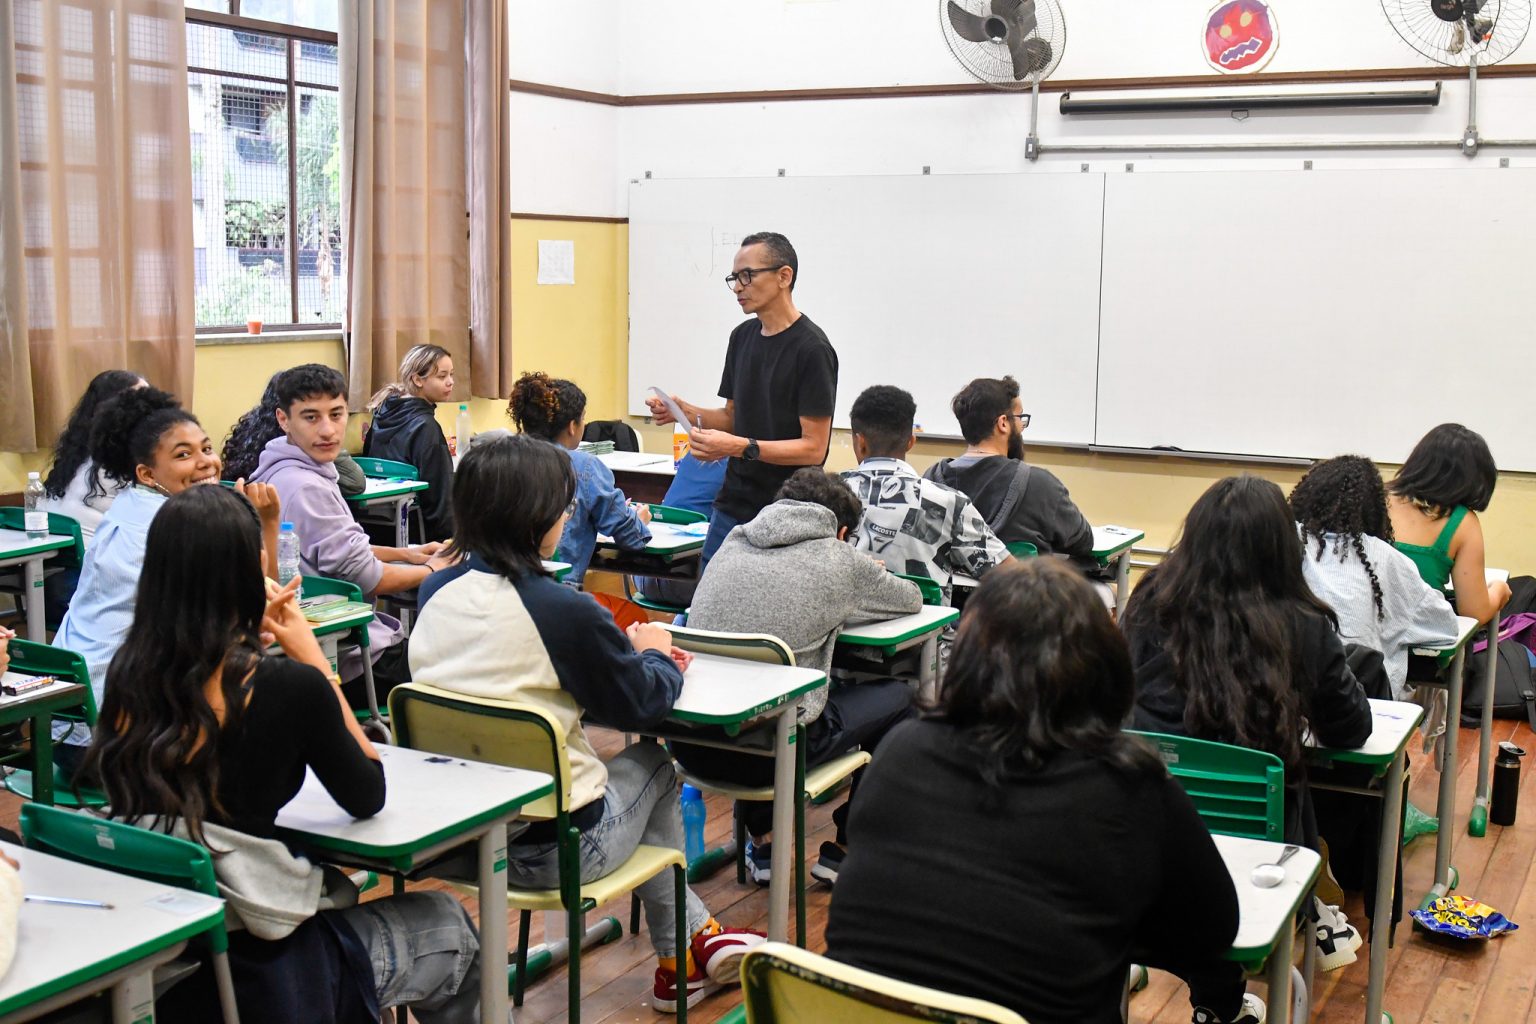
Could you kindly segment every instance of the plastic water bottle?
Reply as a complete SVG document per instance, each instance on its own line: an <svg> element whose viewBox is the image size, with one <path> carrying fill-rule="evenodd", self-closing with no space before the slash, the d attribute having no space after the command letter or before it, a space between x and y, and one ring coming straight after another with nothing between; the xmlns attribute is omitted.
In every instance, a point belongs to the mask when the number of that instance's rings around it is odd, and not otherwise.
<svg viewBox="0 0 1536 1024"><path fill-rule="evenodd" d="M672 449L674 468L676 470L690 450L690 436L686 425L675 421L672 438Z"/></svg>
<svg viewBox="0 0 1536 1024"><path fill-rule="evenodd" d="M473 430L472 421L467 404L460 404L456 419L455 454L454 464L455 468L468 450L472 436Z"/></svg>
<svg viewBox="0 0 1536 1024"><path fill-rule="evenodd" d="M281 522L278 543L278 584L284 587L295 577L300 575L300 541L293 522Z"/></svg>
<svg viewBox="0 0 1536 1024"><path fill-rule="evenodd" d="M24 525L28 538L34 540L45 539L48 535L48 514L41 506L45 494L39 472L28 472L28 481L24 494Z"/></svg>
<svg viewBox="0 0 1536 1024"><path fill-rule="evenodd" d="M680 805L685 837L684 851L686 859L691 863L701 857L705 853L704 834L706 810L701 792L692 785L684 784L681 791Z"/></svg>

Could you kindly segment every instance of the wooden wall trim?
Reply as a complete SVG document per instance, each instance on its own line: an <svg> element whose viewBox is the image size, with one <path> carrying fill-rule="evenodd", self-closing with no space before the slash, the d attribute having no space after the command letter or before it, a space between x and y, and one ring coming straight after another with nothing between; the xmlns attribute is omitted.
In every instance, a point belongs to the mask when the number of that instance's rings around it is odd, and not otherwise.
<svg viewBox="0 0 1536 1024"><path fill-rule="evenodd" d="M626 224L630 221L628 217L562 214L521 212L513 211L510 215L512 219L519 220L582 222L613 224Z"/></svg>
<svg viewBox="0 0 1536 1024"><path fill-rule="evenodd" d="M998 91L979 83L962 83L921 85L619 95L511 80L511 91L620 107L904 98L986 94ZM1217 86L1247 88L1280 85L1362 83L1459 79L1465 75L1459 69L1440 67L1370 69L1351 71L1287 72L1223 77L1213 74L1141 78L1058 79L1042 82L1041 92L1129 90ZM1510 64L1479 68L1479 78L1536 77L1536 64Z"/></svg>

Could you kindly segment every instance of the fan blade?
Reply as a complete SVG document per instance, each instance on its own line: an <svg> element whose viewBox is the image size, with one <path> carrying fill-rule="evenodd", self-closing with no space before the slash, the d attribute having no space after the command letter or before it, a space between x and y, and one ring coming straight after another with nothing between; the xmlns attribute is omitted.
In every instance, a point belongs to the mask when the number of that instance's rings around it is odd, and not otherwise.
<svg viewBox="0 0 1536 1024"><path fill-rule="evenodd" d="M972 42L988 42L991 38L986 27L987 19L973 14L961 7L953 0L949 0L947 11L950 23L959 37Z"/></svg>
<svg viewBox="0 0 1536 1024"><path fill-rule="evenodd" d="M1041 73L1050 64L1053 54L1052 46L1045 40L1033 36L1026 39L1009 34L1009 46L1013 64L1014 80L1021 81L1033 74Z"/></svg>

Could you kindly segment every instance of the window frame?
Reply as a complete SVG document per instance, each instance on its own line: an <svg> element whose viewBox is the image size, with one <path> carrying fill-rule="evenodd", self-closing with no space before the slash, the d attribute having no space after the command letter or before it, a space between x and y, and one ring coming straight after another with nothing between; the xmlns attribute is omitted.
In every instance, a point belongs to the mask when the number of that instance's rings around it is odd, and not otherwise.
<svg viewBox="0 0 1536 1024"><path fill-rule="evenodd" d="M241 0L229 0L233 14L187 7L185 13L186 23L283 38L286 73L283 78L246 72L222 70L187 63L188 75L199 74L246 81L257 87L283 88L288 103L287 130L287 162L288 196L286 249L285 256L290 290L289 323L263 324L264 329L289 333L312 331L334 333L342 329L342 323L299 322L299 289L297 137L300 106L299 90L339 92L339 87L297 80L298 50L301 42L315 42L339 47L339 33L245 17L239 14ZM194 335L201 336L246 332L246 324L197 325Z"/></svg>

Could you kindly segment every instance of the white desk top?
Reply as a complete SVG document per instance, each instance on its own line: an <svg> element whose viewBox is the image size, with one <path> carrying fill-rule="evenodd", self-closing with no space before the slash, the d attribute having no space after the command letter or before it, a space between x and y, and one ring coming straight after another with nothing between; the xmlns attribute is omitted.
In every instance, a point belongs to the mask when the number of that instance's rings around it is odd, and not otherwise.
<svg viewBox="0 0 1536 1024"><path fill-rule="evenodd" d="M542 565L544 570L552 574L557 580L564 579L571 569L571 563L560 562L549 560L542 560Z"/></svg>
<svg viewBox="0 0 1536 1024"><path fill-rule="evenodd" d="M675 471L670 454L618 451L595 456L611 470L643 473L666 476L675 476Z"/></svg>
<svg viewBox="0 0 1536 1024"><path fill-rule="evenodd" d="M838 638L838 643L861 646L892 647L912 639L939 631L945 626L958 619L959 613L955 608L925 604L918 612L878 622L859 624L844 624Z"/></svg>
<svg viewBox="0 0 1536 1024"><path fill-rule="evenodd" d="M1098 558L1107 559L1127 549L1145 538L1145 532L1135 528L1111 525L1093 527L1093 555Z"/></svg>
<svg viewBox="0 0 1536 1024"><path fill-rule="evenodd" d="M1454 642L1441 646L1432 646L1416 647L1411 650L1412 654L1422 656L1434 657L1447 652L1453 652L1461 648L1479 628L1477 620L1471 617L1457 615L1458 632Z"/></svg>
<svg viewBox="0 0 1536 1024"><path fill-rule="evenodd" d="M23 530L0 529L0 559L24 558L31 555L73 547L75 541L71 537L55 534L39 539L31 539Z"/></svg>
<svg viewBox="0 0 1536 1024"><path fill-rule="evenodd" d="M1491 568L1485 567L1485 583L1490 584L1497 582L1503 582L1507 583L1510 575L1509 571L1504 569ZM1454 593L1454 580L1447 580L1447 590Z"/></svg>
<svg viewBox="0 0 1536 1024"><path fill-rule="evenodd" d="M70 680L56 680L49 685L18 695L0 695L0 707L8 707L12 705L24 703L40 698L51 697L78 685ZM13 678L18 681L28 678L31 673L19 673L7 671L0 678L7 679Z"/></svg>
<svg viewBox="0 0 1536 1024"><path fill-rule="evenodd" d="M357 820L342 810L310 771L301 790L278 814L278 830L296 835L301 845L381 859L420 853L493 819L515 812L516 808L551 791L552 777L542 773L471 761L382 744L377 748L385 768L387 804L374 818Z"/></svg>
<svg viewBox="0 0 1536 1024"><path fill-rule="evenodd" d="M646 554L674 555L701 549L707 536L704 532L683 532L706 524L691 524L687 526L653 521L647 524L651 534L651 539L642 550ZM604 550L618 550L611 537L600 535L596 538L598 547Z"/></svg>
<svg viewBox="0 0 1536 1024"><path fill-rule="evenodd" d="M6 1013L124 966L206 930L223 915L223 900L163 884L141 880L2 842L0 848L18 862L24 893L99 900L113 904L110 909L23 902L20 910L17 954L10 969L0 980L0 1013Z"/></svg>
<svg viewBox="0 0 1536 1024"><path fill-rule="evenodd" d="M356 502L404 496L429 489L430 485L427 481L369 477L366 482L365 489L362 494L350 496L348 500Z"/></svg>
<svg viewBox="0 0 1536 1024"><path fill-rule="evenodd" d="M795 666L784 666L704 654L698 654L684 676L684 686L669 718L678 722L720 724L740 724L759 716L803 694L826 684L826 675L812 669Z"/></svg>
<svg viewBox="0 0 1536 1024"><path fill-rule="evenodd" d="M1229 960L1248 961L1261 958L1273 948L1283 929L1293 927L1294 914L1320 869L1320 856L1314 851L1301 847L1283 866L1286 878L1280 885L1266 889L1252 884L1251 871L1258 864L1276 862L1285 844L1213 834L1213 839L1231 877L1238 899L1240 911L1239 928L1228 956Z"/></svg>
<svg viewBox="0 0 1536 1024"><path fill-rule="evenodd" d="M1363 745L1352 750L1318 748L1309 732L1304 738L1304 745L1315 750L1317 758L1327 761L1385 765L1407 744L1424 715L1424 708L1415 703L1389 700L1370 699L1373 722L1372 734Z"/></svg>

